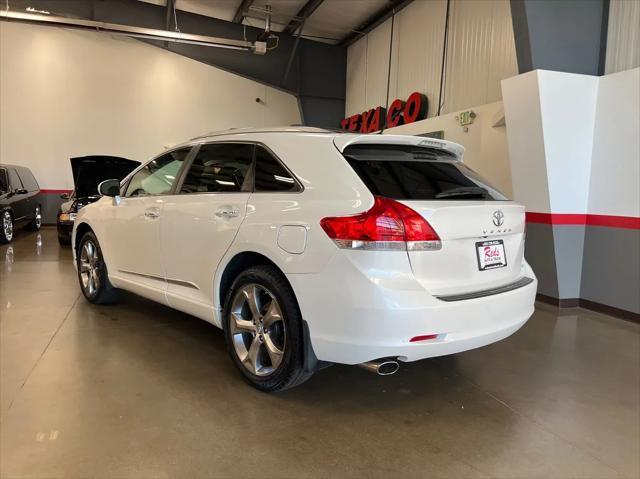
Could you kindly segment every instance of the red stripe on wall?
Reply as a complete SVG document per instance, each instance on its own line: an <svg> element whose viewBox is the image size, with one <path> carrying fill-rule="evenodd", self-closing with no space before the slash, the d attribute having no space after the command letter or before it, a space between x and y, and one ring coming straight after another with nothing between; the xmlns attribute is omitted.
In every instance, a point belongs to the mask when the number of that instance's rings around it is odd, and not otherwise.
<svg viewBox="0 0 640 479"><path fill-rule="evenodd" d="M57 194L70 193L74 190L66 189L41 189L40 192L42 194Z"/></svg>
<svg viewBox="0 0 640 479"><path fill-rule="evenodd" d="M526 221L532 223L562 225L586 225L586 214L558 214L544 213L526 212Z"/></svg>
<svg viewBox="0 0 640 479"><path fill-rule="evenodd" d="M640 217L615 216L609 215L581 214L562 214L546 213L526 212L526 221L532 223L558 225L600 226L629 229L640 229Z"/></svg>
<svg viewBox="0 0 640 479"><path fill-rule="evenodd" d="M577 214L543 213L535 212L526 212L526 221L530 223L556 225L600 226L617 228L632 229L640 229L640 217L615 216L611 215ZM64 189L40 189L41 194L57 194L70 193L74 190Z"/></svg>

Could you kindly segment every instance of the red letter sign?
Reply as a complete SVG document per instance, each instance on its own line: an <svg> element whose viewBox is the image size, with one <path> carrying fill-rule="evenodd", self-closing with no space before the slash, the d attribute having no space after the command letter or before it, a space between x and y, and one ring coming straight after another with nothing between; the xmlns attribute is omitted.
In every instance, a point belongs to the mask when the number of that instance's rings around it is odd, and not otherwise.
<svg viewBox="0 0 640 479"><path fill-rule="evenodd" d="M406 103L403 114L405 124L414 122L425 118L427 111L427 97L417 92L413 92L409 97Z"/></svg>
<svg viewBox="0 0 640 479"><path fill-rule="evenodd" d="M398 99L394 100L389 107L388 113L385 108L380 106L357 115L341 120L340 124L341 128L354 132L371 133L382 130L386 128L391 128L421 120L427 118L428 102L427 97L417 92L413 92L409 97L406 103Z"/></svg>
<svg viewBox="0 0 640 479"><path fill-rule="evenodd" d="M390 105L387 117L386 124L387 128L391 128L403 124L402 112L404 108L405 104L400 99L396 99Z"/></svg>

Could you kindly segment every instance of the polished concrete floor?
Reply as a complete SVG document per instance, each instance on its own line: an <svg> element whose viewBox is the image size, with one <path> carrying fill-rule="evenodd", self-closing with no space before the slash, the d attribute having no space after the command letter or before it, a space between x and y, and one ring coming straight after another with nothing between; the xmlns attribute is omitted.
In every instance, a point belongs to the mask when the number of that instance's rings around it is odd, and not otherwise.
<svg viewBox="0 0 640 479"><path fill-rule="evenodd" d="M335 366L319 372L302 387L272 396L254 391L243 382L226 355L222 333L211 325L132 295L125 295L117 306L95 307L81 297L68 249L58 248L54 229L44 229L38 234L20 232L12 246L0 246L0 392L1 406L0 477L186 477L325 477L398 477L603 478L640 476L640 325L579 309L562 311L541 304L528 324L512 337L494 345L458 355L404 365L394 377L378 377L355 367Z"/></svg>

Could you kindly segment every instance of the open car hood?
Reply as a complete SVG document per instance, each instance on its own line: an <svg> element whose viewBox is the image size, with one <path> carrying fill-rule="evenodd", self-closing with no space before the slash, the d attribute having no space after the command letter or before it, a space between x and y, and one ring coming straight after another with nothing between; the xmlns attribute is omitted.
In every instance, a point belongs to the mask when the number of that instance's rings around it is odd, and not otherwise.
<svg viewBox="0 0 640 479"><path fill-rule="evenodd" d="M78 157L70 159L73 174L75 193L77 198L79 198L99 195L97 188L102 181L109 179L116 179L121 180L127 176L133 170L140 165L140 162L119 157L99 155L89 155L91 156Z"/></svg>

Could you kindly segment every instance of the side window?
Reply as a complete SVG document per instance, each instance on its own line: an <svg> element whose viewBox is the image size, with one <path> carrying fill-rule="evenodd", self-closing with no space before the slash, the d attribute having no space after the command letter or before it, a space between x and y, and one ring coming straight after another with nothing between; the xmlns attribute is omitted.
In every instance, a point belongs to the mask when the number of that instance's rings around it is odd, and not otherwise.
<svg viewBox="0 0 640 479"><path fill-rule="evenodd" d="M0 169L0 193L5 193L9 191L8 184L7 170L3 169Z"/></svg>
<svg viewBox="0 0 640 479"><path fill-rule="evenodd" d="M281 191L285 192L294 191L299 191L300 187L292 176L277 159L274 158L271 153L261 146L256 146L255 188L255 191Z"/></svg>
<svg viewBox="0 0 640 479"><path fill-rule="evenodd" d="M35 191L39 190L39 186L32 173L28 168L21 168L18 170L18 174L24 186L24 188L31 192L31 191Z"/></svg>
<svg viewBox="0 0 640 479"><path fill-rule="evenodd" d="M133 197L165 194L170 192L173 184L176 180L178 173L183 162L191 150L191 147L186 147L163 155L148 163L131 177L125 193L125 197Z"/></svg>
<svg viewBox="0 0 640 479"><path fill-rule="evenodd" d="M254 146L250 144L228 143L214 143L201 146L188 171L179 193L235 192L250 191L250 185L244 185L251 166Z"/></svg>
<svg viewBox="0 0 640 479"><path fill-rule="evenodd" d="M12 191L18 189L22 189L23 187L22 183L17 173L14 169L10 168L6 171L8 171L9 185L9 190Z"/></svg>

